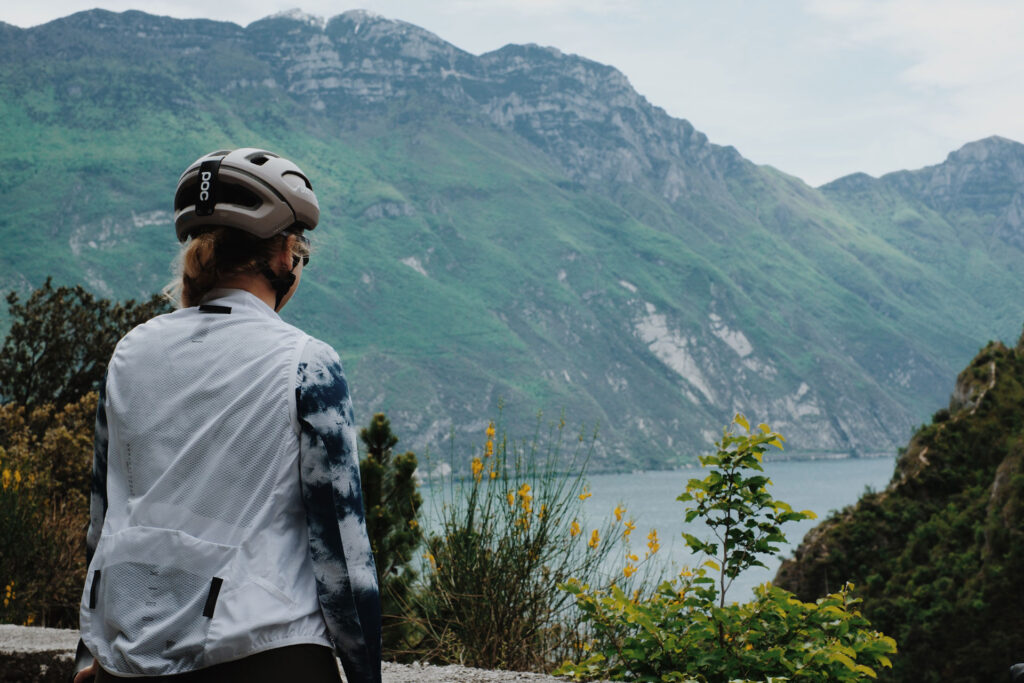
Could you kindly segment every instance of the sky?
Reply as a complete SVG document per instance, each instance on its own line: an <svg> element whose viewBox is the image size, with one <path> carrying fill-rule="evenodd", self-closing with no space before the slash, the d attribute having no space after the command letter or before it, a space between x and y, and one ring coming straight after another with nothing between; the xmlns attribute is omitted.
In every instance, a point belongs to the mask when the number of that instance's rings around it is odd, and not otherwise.
<svg viewBox="0 0 1024 683"><path fill-rule="evenodd" d="M351 9L364 9L421 26L468 52L480 54L510 43L538 43L611 65L622 71L641 94L674 117L685 118L717 144L733 146L754 163L772 165L815 186L856 171L875 175L939 163L961 145L993 134L1024 142L1024 3L1019 0L511 0L218 0L49 0L44 3L6 3L0 10L0 21L26 28L96 6L115 11L134 9L182 18L208 18L244 24L295 7L326 18Z"/></svg>

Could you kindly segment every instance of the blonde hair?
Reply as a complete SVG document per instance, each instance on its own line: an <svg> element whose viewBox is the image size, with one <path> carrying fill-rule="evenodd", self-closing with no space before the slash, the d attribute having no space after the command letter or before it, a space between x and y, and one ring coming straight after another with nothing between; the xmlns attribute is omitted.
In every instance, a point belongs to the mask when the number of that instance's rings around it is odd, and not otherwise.
<svg viewBox="0 0 1024 683"><path fill-rule="evenodd" d="M241 230L225 227L219 227L193 237L184 245L175 261L174 269L176 276L164 289L164 295L178 308L191 307L199 304L203 297L223 280L235 275L260 273L280 250L287 239L289 233L282 233L268 239L260 239ZM297 238L293 243L292 255L299 258L309 255L309 247Z"/></svg>

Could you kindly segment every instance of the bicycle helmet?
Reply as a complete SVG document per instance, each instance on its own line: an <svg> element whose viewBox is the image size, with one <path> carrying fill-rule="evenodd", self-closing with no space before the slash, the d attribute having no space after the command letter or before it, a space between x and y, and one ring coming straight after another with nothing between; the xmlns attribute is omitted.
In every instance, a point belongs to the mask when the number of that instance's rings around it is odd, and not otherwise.
<svg viewBox="0 0 1024 683"><path fill-rule="evenodd" d="M287 230L313 230L319 221L319 206L308 177L292 162L268 151L255 148L214 151L194 161L181 176L176 189L174 205L175 227L178 240L184 242L190 237L216 227L229 227L239 229L265 240Z"/></svg>

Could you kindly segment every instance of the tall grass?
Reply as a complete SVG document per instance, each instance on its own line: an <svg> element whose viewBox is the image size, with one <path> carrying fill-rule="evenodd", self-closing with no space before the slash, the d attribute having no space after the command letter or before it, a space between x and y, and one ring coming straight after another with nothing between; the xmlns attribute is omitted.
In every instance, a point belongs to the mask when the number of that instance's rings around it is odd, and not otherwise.
<svg viewBox="0 0 1024 683"><path fill-rule="evenodd" d="M545 426L540 421L532 437L516 441L489 424L484 446L458 461L452 448L452 472L439 482L439 495L434 496L437 518L427 536L423 585L411 610L421 635L417 654L435 662L456 663L479 668L547 671L584 646L579 613L571 596L557 587L572 578L597 586L637 583L632 567L624 574L612 558L618 551L628 555L620 506L599 528L583 527L582 503L589 495L584 478L596 438L583 431L568 436L563 419Z"/></svg>

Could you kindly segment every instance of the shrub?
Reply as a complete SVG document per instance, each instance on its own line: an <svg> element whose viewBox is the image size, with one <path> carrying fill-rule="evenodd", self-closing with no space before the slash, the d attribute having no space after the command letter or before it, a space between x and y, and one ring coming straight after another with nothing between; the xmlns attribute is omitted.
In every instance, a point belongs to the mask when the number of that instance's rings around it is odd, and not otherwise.
<svg viewBox="0 0 1024 683"><path fill-rule="evenodd" d="M493 422L488 427L485 448L471 459L468 476L460 479L449 476L442 484L440 518L427 540L425 581L419 593L419 626L422 636L418 648L421 655L438 663L456 663L483 668L522 670L549 670L579 645L578 614L571 596L557 587L575 576L595 585L607 585L613 554L626 550L621 506L599 529L583 525L582 502L590 496L583 482L590 449L583 433L572 439L572 452L566 453L563 420L542 439L536 434L531 441L513 442L505 435L498 439ZM641 578L626 570L625 583L634 584Z"/></svg>
<svg viewBox="0 0 1024 683"><path fill-rule="evenodd" d="M77 627L79 602L85 575L85 535L88 522L88 494L92 452L93 426L97 395L92 393L60 409L46 403L30 411L15 404L0 405L0 475L2 482L0 493L0 587L4 592L0 621L7 623L33 623L54 627Z"/></svg>
<svg viewBox="0 0 1024 683"><path fill-rule="evenodd" d="M895 641L875 631L855 607L859 601L850 597L851 585L814 603L798 601L791 593L767 584L758 588L753 602L725 604L725 595L733 579L746 568L763 564L760 557L778 552L778 543L784 542L781 524L809 516L770 496L761 464L767 445L782 448L782 437L765 425L753 433L743 415L734 420L745 432L736 436L726 429L715 454L701 458L702 465L713 469L704 479L691 479L679 500L693 505L686 509L686 521L702 518L712 530L713 541L683 534L689 548L708 557L696 570L684 569L676 579L663 582L649 598L630 597L619 587L597 592L575 579L562 587L574 597L592 634L591 654L577 662L567 661L557 672L579 679L604 678L627 680L721 683L728 681L858 681L877 676L875 668L892 666L887 656L896 651Z"/></svg>

